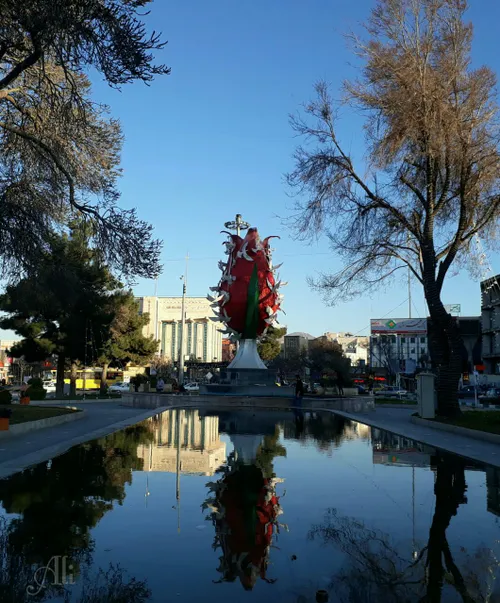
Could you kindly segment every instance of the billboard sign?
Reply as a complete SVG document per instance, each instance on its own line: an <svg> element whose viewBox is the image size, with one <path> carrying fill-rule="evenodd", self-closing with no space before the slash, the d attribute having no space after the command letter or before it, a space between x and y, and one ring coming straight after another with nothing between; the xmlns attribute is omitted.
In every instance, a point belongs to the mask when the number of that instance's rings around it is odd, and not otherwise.
<svg viewBox="0 0 500 603"><path fill-rule="evenodd" d="M382 319L371 319L371 334L423 334L427 333L427 318L421 319L403 319L399 318L395 319L389 319L386 318Z"/></svg>

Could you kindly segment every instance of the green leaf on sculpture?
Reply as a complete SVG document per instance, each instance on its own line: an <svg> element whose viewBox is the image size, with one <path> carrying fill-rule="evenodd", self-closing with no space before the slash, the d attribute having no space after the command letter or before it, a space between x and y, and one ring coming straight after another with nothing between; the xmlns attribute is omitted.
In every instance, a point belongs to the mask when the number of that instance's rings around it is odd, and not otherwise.
<svg viewBox="0 0 500 603"><path fill-rule="evenodd" d="M259 297L259 290L257 268L255 265L248 285L247 304L246 310L245 327L243 335L243 339L256 339L257 335L258 321Z"/></svg>

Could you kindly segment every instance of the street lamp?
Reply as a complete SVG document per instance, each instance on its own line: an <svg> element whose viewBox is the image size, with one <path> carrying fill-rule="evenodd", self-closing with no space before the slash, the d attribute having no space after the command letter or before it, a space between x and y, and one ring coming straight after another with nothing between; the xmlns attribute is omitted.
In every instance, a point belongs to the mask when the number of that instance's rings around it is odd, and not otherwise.
<svg viewBox="0 0 500 603"><path fill-rule="evenodd" d="M229 230L235 230L237 235L240 236L240 231L248 229L251 225L243 220L241 214L236 214L234 221L229 221L224 224L225 228Z"/></svg>

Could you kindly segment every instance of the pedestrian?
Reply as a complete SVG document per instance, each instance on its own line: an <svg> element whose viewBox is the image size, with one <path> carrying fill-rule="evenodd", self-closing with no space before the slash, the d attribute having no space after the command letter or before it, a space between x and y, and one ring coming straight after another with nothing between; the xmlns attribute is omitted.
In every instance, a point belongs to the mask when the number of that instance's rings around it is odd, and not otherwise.
<svg viewBox="0 0 500 603"><path fill-rule="evenodd" d="M338 373L337 378L337 387L339 395L342 397L344 396L343 384L344 382L343 377L341 373Z"/></svg>
<svg viewBox="0 0 500 603"><path fill-rule="evenodd" d="M300 376L301 375L296 375L295 392L295 398L296 406L301 406L302 404L302 399L304 395L304 385Z"/></svg>
<svg viewBox="0 0 500 603"><path fill-rule="evenodd" d="M165 384L164 380L160 377L157 381L156 388L157 393L162 393L164 389Z"/></svg>

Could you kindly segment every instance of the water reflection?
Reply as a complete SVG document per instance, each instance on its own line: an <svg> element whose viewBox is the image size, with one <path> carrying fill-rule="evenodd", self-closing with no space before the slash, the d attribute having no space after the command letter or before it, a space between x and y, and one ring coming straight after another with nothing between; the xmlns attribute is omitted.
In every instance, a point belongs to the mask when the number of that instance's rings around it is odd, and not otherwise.
<svg viewBox="0 0 500 603"><path fill-rule="evenodd" d="M443 452L396 435L327 413L304 411L284 412L188 410L166 411L137 426L75 448L61 456L0 481L0 501L8 519L0 527L0 601L40 601L63 595L74 601L165 601L180 591L185 599L222 603L246 598L289 602L312 601L318 587L330 589L330 601L400 603L500 600L495 590L497 533L486 534L487 526L498 529L491 515L500 516L500 471ZM24 591L36 568L46 565L54 555L67 556L79 589L64 595L65 588L53 585L28 600ZM108 575L101 592L93 598L81 590L112 557L144 581ZM183 482L183 529L177 533L174 494L180 503L181 475ZM158 493L145 510L142 494L150 481ZM295 584L294 574L301 575L303 582Z"/></svg>
<svg viewBox="0 0 500 603"><path fill-rule="evenodd" d="M213 475L215 471L226 459L226 444L220 440L219 431L219 418L215 416L200 416L199 410L187 410L180 409L163 412L147 421L154 436L149 442L138 446L137 457L143 460L144 471L163 472L175 472Z"/></svg>
<svg viewBox="0 0 500 603"><path fill-rule="evenodd" d="M152 434L145 423L71 449L66 453L47 462L40 464L0 481L0 501L6 512L14 515L8 523L2 520L0 527L0 601L44 600L55 594L64 595L69 574L72 582L86 576L91 569L94 546L91 531L106 514L113 510L114 503L122 504L125 498L125 486L132 483L132 471L142 469L142 461L137 455L138 446L152 439ZM99 575L110 581L109 590L101 583L103 597L106 592L109 601L119 600L121 587L128 590L119 570L114 576L104 573ZM26 592L37 568L47 568L48 579L36 594ZM68 574L63 581L56 563L64 558ZM79 601L93 600L84 583ZM142 594L150 595L145 583L140 582ZM51 570L59 575L55 580ZM132 600L146 600L142 596Z"/></svg>

